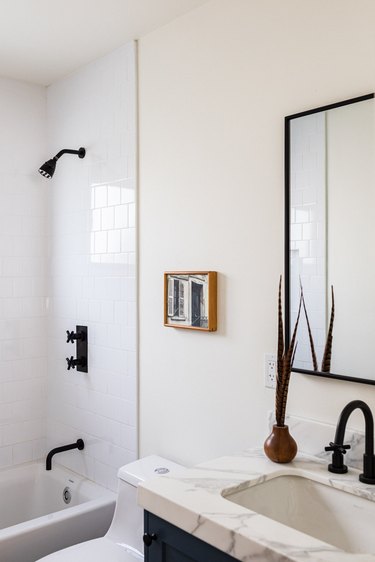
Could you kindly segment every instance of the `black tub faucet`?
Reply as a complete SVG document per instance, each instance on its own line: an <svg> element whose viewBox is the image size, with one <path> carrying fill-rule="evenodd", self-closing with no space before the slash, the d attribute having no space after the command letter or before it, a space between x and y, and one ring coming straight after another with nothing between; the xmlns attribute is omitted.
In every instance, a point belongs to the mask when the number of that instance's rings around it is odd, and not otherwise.
<svg viewBox="0 0 375 562"><path fill-rule="evenodd" d="M84 448L84 442L82 439L78 439L75 443L59 447L57 447L51 450L48 454L46 458L46 471L51 470L52 466L52 458L55 454L66 451L74 449L83 450Z"/></svg>
<svg viewBox="0 0 375 562"><path fill-rule="evenodd" d="M334 441L329 444L329 447L325 447L325 451L333 451L332 462L328 467L329 472L344 474L349 470L343 462L343 456L350 447L350 445L344 445L344 441L345 431L348 419L352 412L356 409L360 409L364 415L365 421L365 452L363 456L363 473L359 475L359 480L364 483L368 484L375 485L375 467L374 444L374 424L372 412L367 404L360 400L355 400L350 402L345 406L340 415L337 426Z"/></svg>

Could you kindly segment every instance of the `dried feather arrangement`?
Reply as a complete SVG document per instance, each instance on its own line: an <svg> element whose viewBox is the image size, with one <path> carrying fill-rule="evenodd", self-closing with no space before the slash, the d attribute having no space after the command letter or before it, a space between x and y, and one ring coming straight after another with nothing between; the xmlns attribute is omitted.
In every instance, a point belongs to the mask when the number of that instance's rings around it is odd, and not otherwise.
<svg viewBox="0 0 375 562"><path fill-rule="evenodd" d="M289 347L285 351L284 340L284 336L281 294L282 279L280 275L278 299L278 341L277 364L276 393L275 414L277 426L281 427L285 425L285 419L286 407L290 377L297 346L296 337L300 316L302 300L302 290L301 292L297 317Z"/></svg>
<svg viewBox="0 0 375 562"><path fill-rule="evenodd" d="M334 294L333 286L331 286L331 310L330 319L325 348L323 356L321 368L321 372L330 372L332 352L333 336L333 329L335 313L335 309ZM302 299L308 330L309 335L310 347L311 352L314 371L318 371L318 366L316 356L314 343L311 330L306 307L301 283L300 283Z"/></svg>
<svg viewBox="0 0 375 562"><path fill-rule="evenodd" d="M292 336L288 349L285 349L281 291L282 283L282 277L280 276L278 296L278 337L276 391L275 410L276 424L273 425L272 431L264 443L264 451L268 458L274 462L281 463L287 463L293 460L297 452L297 444L289 432L289 428L285 423L286 408L290 377L297 345L296 340L296 335L300 317L302 302L302 292L301 292L297 317Z"/></svg>

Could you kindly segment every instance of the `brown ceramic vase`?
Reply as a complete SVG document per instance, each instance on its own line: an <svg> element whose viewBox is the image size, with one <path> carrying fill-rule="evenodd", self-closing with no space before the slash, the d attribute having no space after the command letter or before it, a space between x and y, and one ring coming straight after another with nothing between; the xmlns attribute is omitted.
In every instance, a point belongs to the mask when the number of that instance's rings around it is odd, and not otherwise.
<svg viewBox="0 0 375 562"><path fill-rule="evenodd" d="M272 431L264 443L264 451L267 457L272 461L278 463L289 463L294 459L297 453L297 444L291 435L290 435L288 426L281 426L273 425Z"/></svg>

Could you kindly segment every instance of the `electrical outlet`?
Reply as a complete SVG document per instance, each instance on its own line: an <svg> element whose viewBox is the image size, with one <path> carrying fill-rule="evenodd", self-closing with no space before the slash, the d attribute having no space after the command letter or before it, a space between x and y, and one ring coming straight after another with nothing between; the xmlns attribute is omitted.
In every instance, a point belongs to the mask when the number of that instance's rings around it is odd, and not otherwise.
<svg viewBox="0 0 375 562"><path fill-rule="evenodd" d="M273 354L265 354L264 359L264 369L265 383L265 387L270 388L276 388L276 371L277 365L276 356Z"/></svg>

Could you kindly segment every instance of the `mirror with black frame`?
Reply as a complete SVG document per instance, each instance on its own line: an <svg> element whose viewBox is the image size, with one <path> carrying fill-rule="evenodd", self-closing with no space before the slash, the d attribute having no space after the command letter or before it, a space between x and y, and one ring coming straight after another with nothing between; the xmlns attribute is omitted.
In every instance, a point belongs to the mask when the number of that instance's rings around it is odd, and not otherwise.
<svg viewBox="0 0 375 562"><path fill-rule="evenodd" d="M285 318L286 345L290 340L297 313L301 282L303 287L305 301L317 358L317 369L313 367L311 349L306 320L302 314L298 332L298 344L292 371L371 384L375 384L375 365L372 360L372 352L375 347L375 111L374 94L367 95L285 117ZM335 310L333 334L332 356L329 371L322 372L322 361L331 311L331 285L334 289Z"/></svg>

